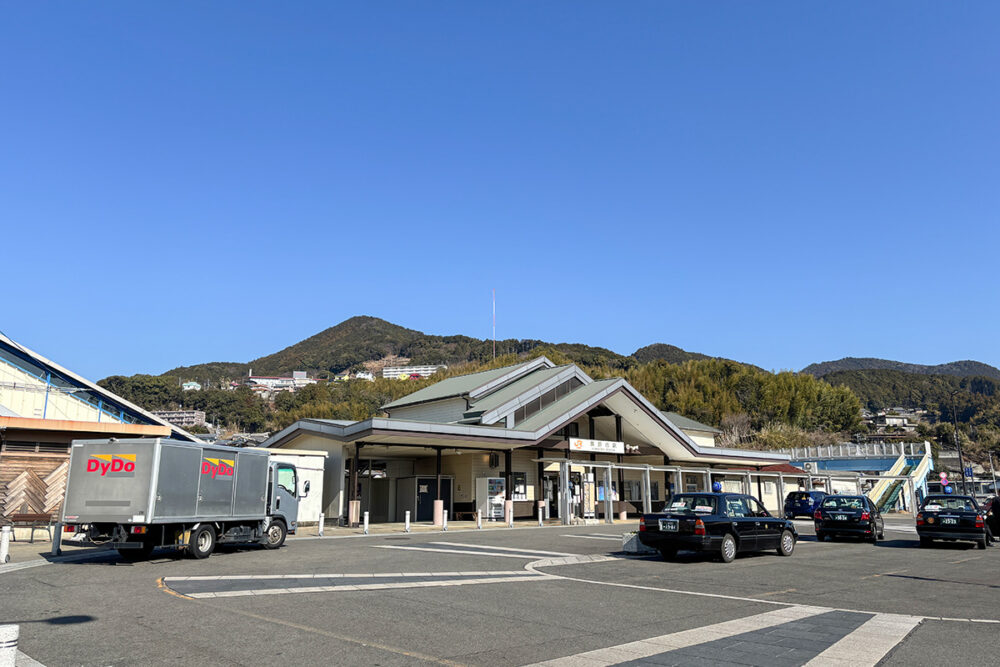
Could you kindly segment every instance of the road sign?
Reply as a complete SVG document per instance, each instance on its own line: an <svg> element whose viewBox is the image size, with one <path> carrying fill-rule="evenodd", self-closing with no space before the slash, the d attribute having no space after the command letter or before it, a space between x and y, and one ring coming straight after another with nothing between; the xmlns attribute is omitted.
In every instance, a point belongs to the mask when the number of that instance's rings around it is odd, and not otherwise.
<svg viewBox="0 0 1000 667"><path fill-rule="evenodd" d="M965 470L965 477L969 478L973 478L973 468L971 467L966 467Z"/></svg>

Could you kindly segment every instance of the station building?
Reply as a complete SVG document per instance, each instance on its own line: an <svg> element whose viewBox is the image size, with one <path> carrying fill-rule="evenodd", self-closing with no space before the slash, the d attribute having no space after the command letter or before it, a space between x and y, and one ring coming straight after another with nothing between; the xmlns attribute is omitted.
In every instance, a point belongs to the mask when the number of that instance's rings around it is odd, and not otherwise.
<svg viewBox="0 0 1000 667"><path fill-rule="evenodd" d="M544 356L515 365L447 379L382 406L387 416L358 421L304 419L271 436L262 447L327 451L323 504L326 516L354 523L366 511L371 522L398 522L409 510L414 521L434 520L434 501L438 500L454 519L473 518L478 509L486 520L501 519L508 500L515 518L557 518L562 506L581 518L600 517L607 498L613 502L615 513L641 511L647 494L646 506L658 510L671 492L708 490L712 481L727 480L727 470L739 481L750 471L788 463L787 455L714 446L717 429L660 411L623 378L594 380L575 364L557 366ZM560 461L572 461L568 492L573 502L560 505ZM614 469L608 486L592 464L600 462L634 465L629 469ZM639 470L644 464L680 468L674 471Z"/></svg>

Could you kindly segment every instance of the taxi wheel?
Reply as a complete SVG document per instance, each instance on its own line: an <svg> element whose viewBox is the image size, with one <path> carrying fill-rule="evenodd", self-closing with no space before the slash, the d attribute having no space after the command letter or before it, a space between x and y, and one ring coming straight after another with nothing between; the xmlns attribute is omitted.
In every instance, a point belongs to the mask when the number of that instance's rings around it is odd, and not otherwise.
<svg viewBox="0 0 1000 667"><path fill-rule="evenodd" d="M661 547L659 551L663 559L667 561L671 561L675 559L677 555L678 551L676 548Z"/></svg>
<svg viewBox="0 0 1000 667"><path fill-rule="evenodd" d="M783 556L791 556L794 550L795 544L795 540L791 531L786 530L782 533L777 550L778 555Z"/></svg>
<svg viewBox="0 0 1000 667"><path fill-rule="evenodd" d="M977 548L980 549L986 549L987 547L987 541L985 537L983 538L977 542Z"/></svg>
<svg viewBox="0 0 1000 667"><path fill-rule="evenodd" d="M921 537L919 540L919 546L924 548L929 547L933 545L933 541L929 538Z"/></svg>
<svg viewBox="0 0 1000 667"><path fill-rule="evenodd" d="M723 538L722 541L719 554L722 561L729 564L735 560L737 548L736 541L732 534L727 533Z"/></svg>
<svg viewBox="0 0 1000 667"><path fill-rule="evenodd" d="M816 537L818 542L822 542L826 541L827 537L826 533L821 532L817 532Z"/></svg>

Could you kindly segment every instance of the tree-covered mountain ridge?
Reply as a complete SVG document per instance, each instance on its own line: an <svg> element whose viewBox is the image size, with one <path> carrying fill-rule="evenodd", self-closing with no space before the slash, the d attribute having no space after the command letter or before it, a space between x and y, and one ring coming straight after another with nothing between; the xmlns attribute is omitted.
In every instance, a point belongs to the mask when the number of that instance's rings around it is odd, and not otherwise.
<svg viewBox="0 0 1000 667"><path fill-rule="evenodd" d="M290 375L292 371L305 370L312 376L326 378L345 370L360 368L364 363L395 357L407 359L410 365L483 363L493 359L493 341L461 335L448 336L428 334L369 316L355 316L275 353L244 362L213 362L175 368L161 375L209 383L244 377L252 370L255 375ZM627 356L604 348L577 343L554 343L533 339L505 339L496 341L496 356L527 354L539 348L556 349L573 362L586 366L600 366L623 370L645 363L661 360L670 363L710 359L708 355L687 351L672 345L657 343L646 346Z"/></svg>
<svg viewBox="0 0 1000 667"><path fill-rule="evenodd" d="M1000 369L985 363L972 360L955 361L936 365L928 365L908 363L885 359L847 357L837 360L811 364L800 371L821 378L834 373L846 371L860 371L883 370L899 371L917 375L946 375L964 377L987 377L1000 380Z"/></svg>

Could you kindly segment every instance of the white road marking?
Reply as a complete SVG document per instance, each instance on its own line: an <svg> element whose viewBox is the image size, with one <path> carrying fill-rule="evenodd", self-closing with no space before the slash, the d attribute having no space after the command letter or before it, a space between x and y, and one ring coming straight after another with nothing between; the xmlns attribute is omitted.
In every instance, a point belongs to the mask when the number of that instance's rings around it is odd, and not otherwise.
<svg viewBox="0 0 1000 667"><path fill-rule="evenodd" d="M44 667L46 666L18 650L15 657L15 667Z"/></svg>
<svg viewBox="0 0 1000 667"><path fill-rule="evenodd" d="M428 547L414 546L388 545L372 545L376 548L419 551L424 552L434 552L451 554L470 555L527 559L529 560L536 557L536 555L530 554L521 554L452 549L441 549Z"/></svg>
<svg viewBox="0 0 1000 667"><path fill-rule="evenodd" d="M396 582L392 583L297 587L272 589L253 589L234 591L187 593L180 593L188 597L197 599L273 595L304 593L337 592L351 592L377 590L422 588L517 582L536 581L543 579L553 579L550 575L538 574L525 574L520 571L516 575L501 577L490 577L455 579L446 579L430 581Z"/></svg>
<svg viewBox="0 0 1000 667"><path fill-rule="evenodd" d="M621 543L622 539L621 537L608 536L586 535L570 535L562 535L562 537L565 537L581 539L602 540L609 540Z"/></svg>
<svg viewBox="0 0 1000 667"><path fill-rule="evenodd" d="M874 617L806 663L806 667L834 666L857 667L874 666L894 647L902 641L923 619L922 617L888 614L876 614Z"/></svg>
<svg viewBox="0 0 1000 667"><path fill-rule="evenodd" d="M163 582L200 581L233 580L263 580L286 579L320 579L343 578L381 578L404 577L463 576L510 575L523 575L524 570L507 571L427 572L399 573L367 573L301 574L267 575L243 575L209 576L164 577Z"/></svg>
<svg viewBox="0 0 1000 667"><path fill-rule="evenodd" d="M428 544L435 545L440 545L455 546L487 550L503 551L534 554L550 556L568 556L573 554L562 552L547 551L527 549L495 546L491 545L483 545L463 543L458 543L442 541L436 541Z"/></svg>
<svg viewBox="0 0 1000 667"><path fill-rule="evenodd" d="M752 632L818 615L829 611L821 607L794 606L719 623L601 649L538 663L530 667L601 667L644 658L673 650L680 649L745 633Z"/></svg>

